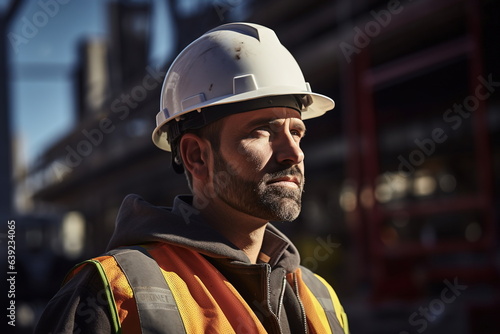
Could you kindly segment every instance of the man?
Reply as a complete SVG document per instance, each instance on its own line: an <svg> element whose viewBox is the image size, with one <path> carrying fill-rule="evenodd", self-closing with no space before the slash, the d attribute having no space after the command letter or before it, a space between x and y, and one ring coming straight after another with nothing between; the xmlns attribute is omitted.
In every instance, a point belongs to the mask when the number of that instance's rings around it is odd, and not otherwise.
<svg viewBox="0 0 500 334"><path fill-rule="evenodd" d="M174 170L185 173L193 196L177 196L172 208L155 207L133 194L125 199L118 215L116 228L105 255L88 261L74 269L67 278L64 285L47 307L37 327L39 333L333 333L348 333L347 319L334 291L324 280L299 265L300 259L294 244L268 222L275 221L292 221L299 215L304 184L304 155L299 145L306 132L304 119L320 116L335 106L330 98L312 92L295 60L281 44L272 30L256 24L232 23L211 30L185 48L174 61L166 75L161 95L161 110L157 116L157 126L153 133L153 142L160 148L172 152Z"/></svg>

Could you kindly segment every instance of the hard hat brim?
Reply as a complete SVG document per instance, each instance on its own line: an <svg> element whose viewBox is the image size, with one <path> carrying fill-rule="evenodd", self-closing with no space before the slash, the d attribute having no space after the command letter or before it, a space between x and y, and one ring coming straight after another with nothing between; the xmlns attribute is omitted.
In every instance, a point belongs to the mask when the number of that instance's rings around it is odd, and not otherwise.
<svg viewBox="0 0 500 334"><path fill-rule="evenodd" d="M301 111L303 120L305 120L321 116L330 110L334 109L336 103L330 98L321 94L311 92L297 91L288 87L281 87L281 90L276 87L271 87L267 93L265 88L240 94L236 96L232 95L220 98L215 101L205 101L196 105L193 105L179 113L169 117L167 111L160 111L156 116L157 126L154 130L152 136L153 143L159 148L165 151L172 151L167 136L167 132L162 129L165 124L174 119L178 119L183 115L196 110L202 112L203 108L255 99L269 96L288 95L309 95L312 101L312 103Z"/></svg>

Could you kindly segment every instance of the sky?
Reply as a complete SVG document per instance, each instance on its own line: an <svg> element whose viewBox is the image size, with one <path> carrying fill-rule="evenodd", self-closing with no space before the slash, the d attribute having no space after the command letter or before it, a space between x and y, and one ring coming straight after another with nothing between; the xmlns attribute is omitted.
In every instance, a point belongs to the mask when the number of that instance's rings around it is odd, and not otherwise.
<svg viewBox="0 0 500 334"><path fill-rule="evenodd" d="M15 151L16 159L23 164L32 165L47 148L71 130L75 124L76 118L75 92L73 75L78 58L77 50L78 42L84 38L107 38L108 29L107 14L107 5L111 0L41 0L37 1L24 1L8 30L10 66L11 118L11 131L17 142ZM166 1L160 0L153 0L152 47L150 61L151 65L164 64L171 52L172 29L169 23ZM0 10L4 10L7 0L0 0Z"/></svg>

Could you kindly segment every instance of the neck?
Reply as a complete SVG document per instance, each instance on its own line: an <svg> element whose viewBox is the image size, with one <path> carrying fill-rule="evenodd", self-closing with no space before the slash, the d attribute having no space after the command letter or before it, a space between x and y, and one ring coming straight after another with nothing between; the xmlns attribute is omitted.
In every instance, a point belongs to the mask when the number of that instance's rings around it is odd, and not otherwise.
<svg viewBox="0 0 500 334"><path fill-rule="evenodd" d="M218 199L212 199L209 204L202 207L198 207L206 223L223 235L232 243L244 252L252 263L256 263L261 249L265 231L268 222L264 220L253 217L238 211L229 206ZM194 203L199 202L195 200Z"/></svg>

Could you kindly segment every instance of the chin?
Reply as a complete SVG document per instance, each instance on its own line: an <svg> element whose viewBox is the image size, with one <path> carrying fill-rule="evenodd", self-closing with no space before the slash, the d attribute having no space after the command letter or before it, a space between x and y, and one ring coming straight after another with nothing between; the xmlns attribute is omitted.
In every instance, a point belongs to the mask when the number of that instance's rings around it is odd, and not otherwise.
<svg viewBox="0 0 500 334"><path fill-rule="evenodd" d="M274 219L270 219L273 221L293 221L299 216L301 209L301 205L292 199L283 199L281 203L276 207L272 210L273 212Z"/></svg>

